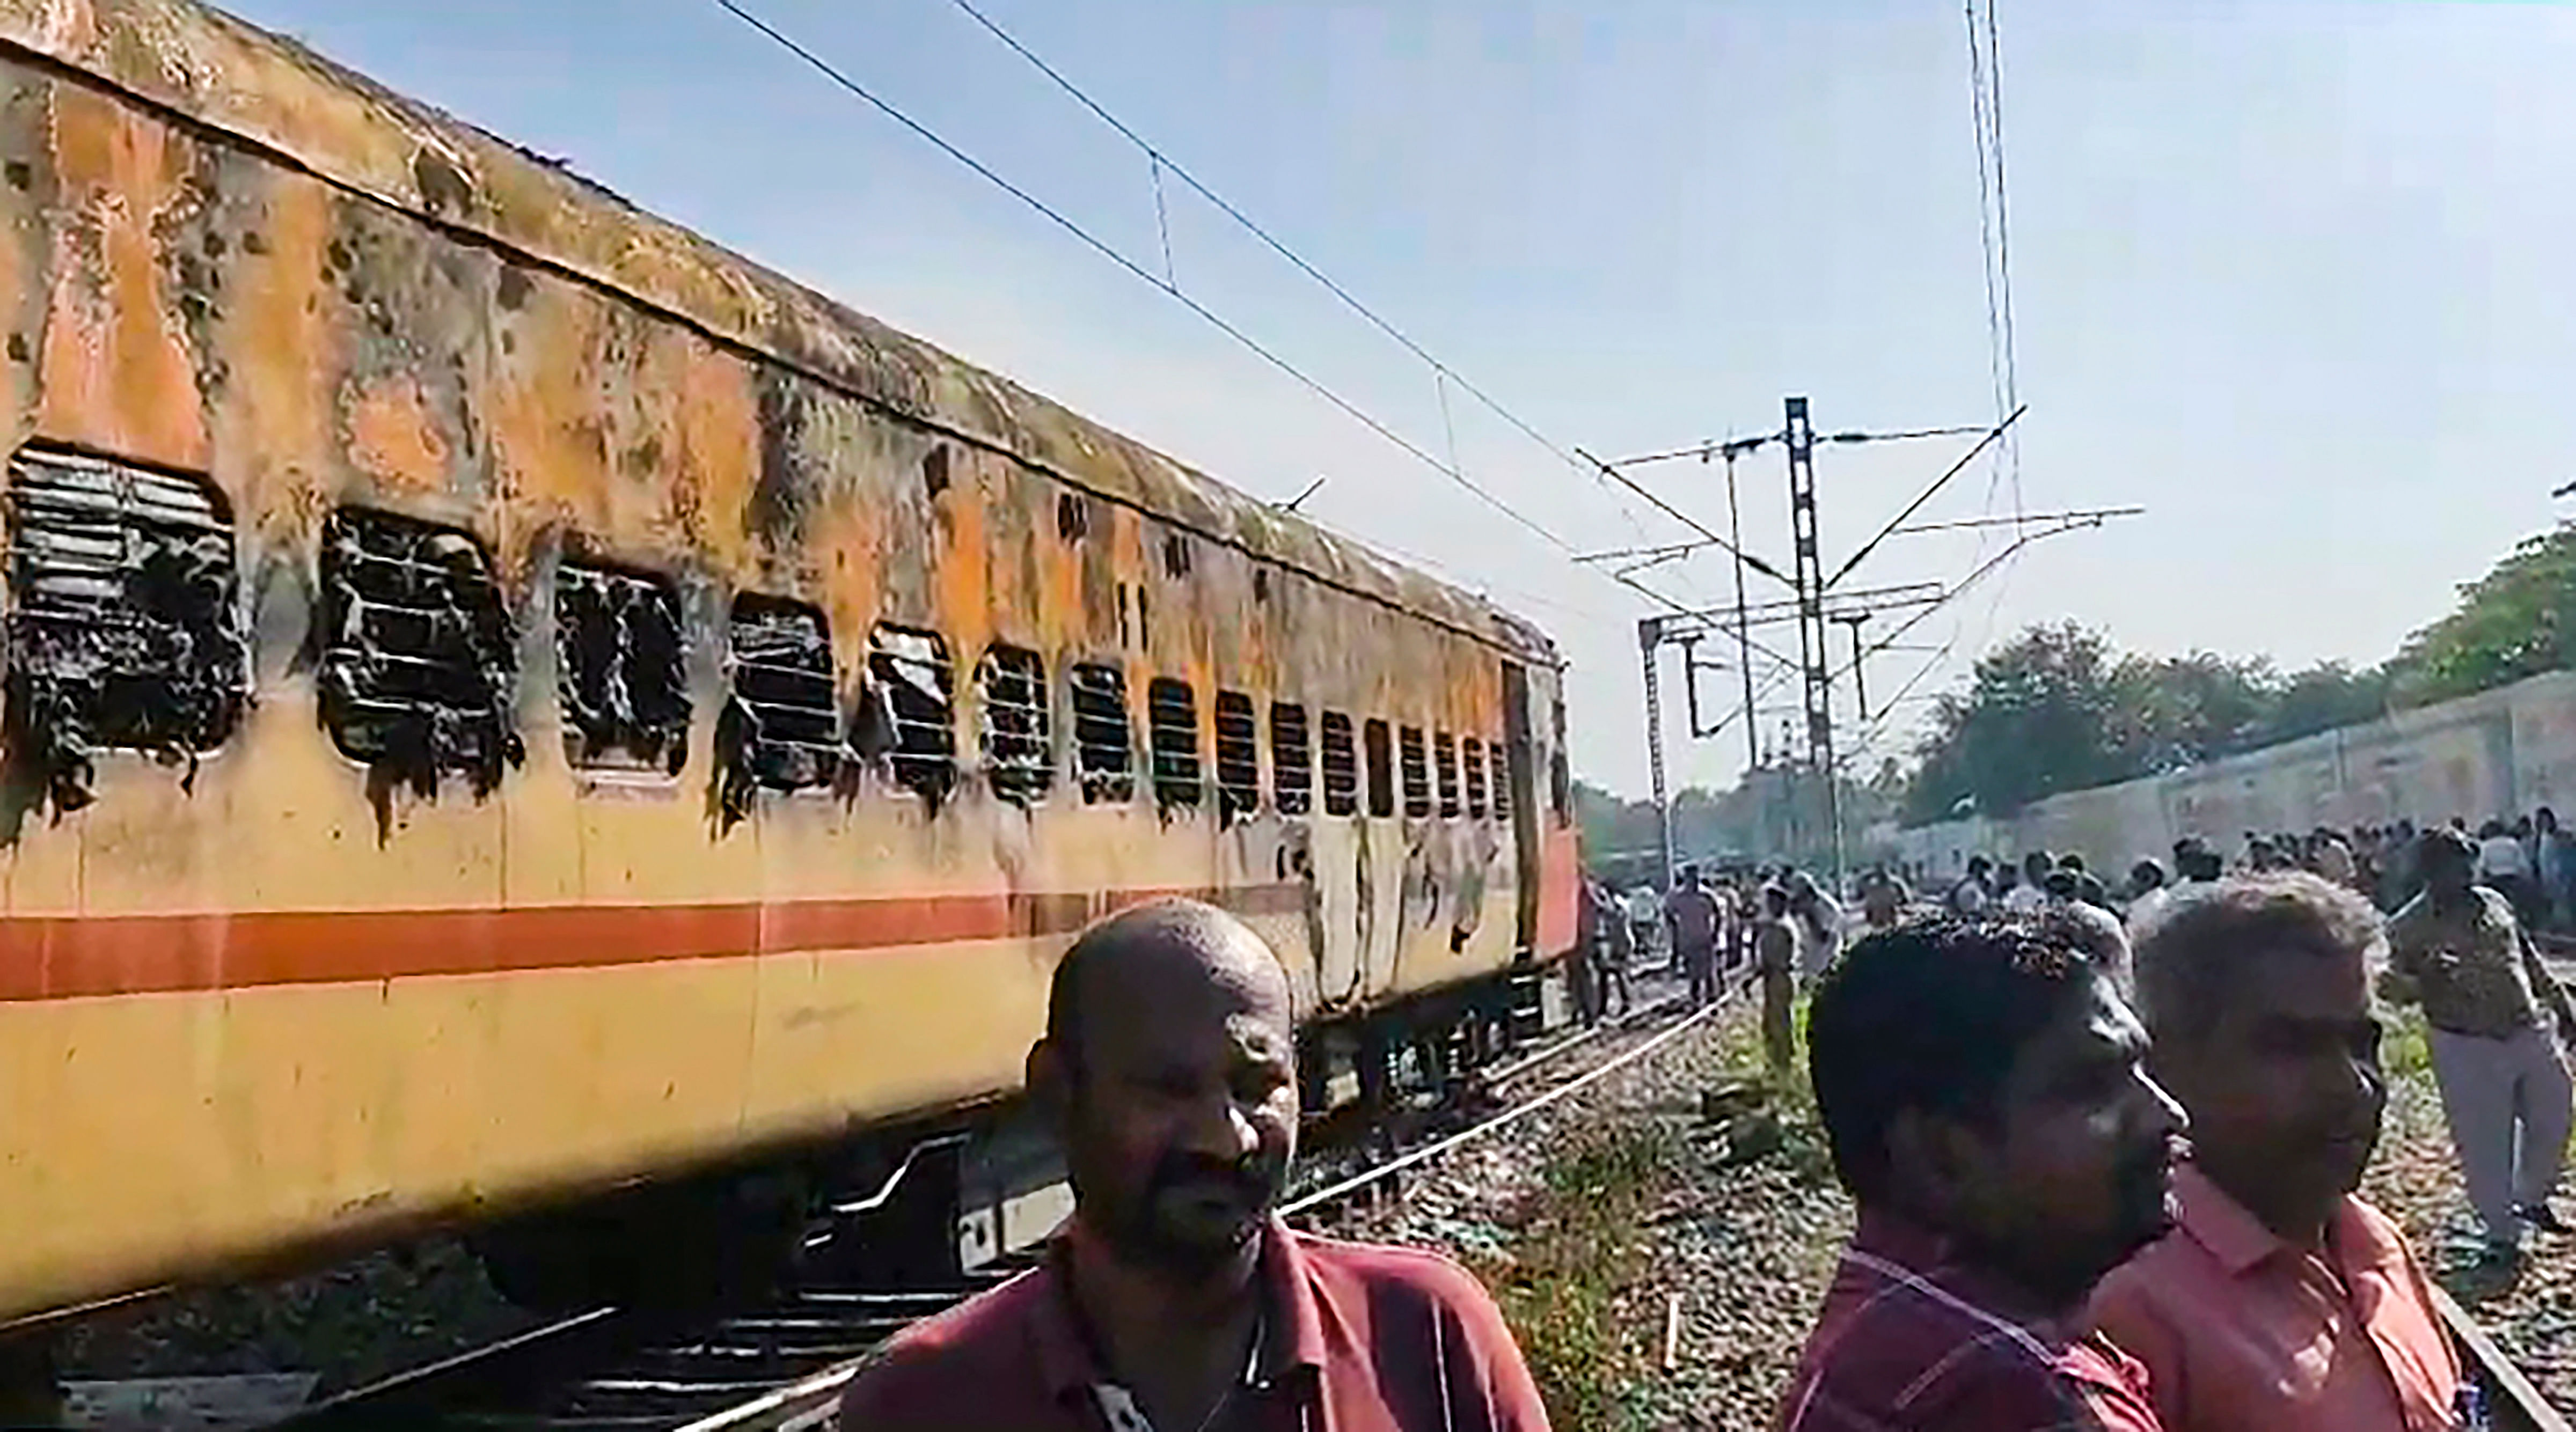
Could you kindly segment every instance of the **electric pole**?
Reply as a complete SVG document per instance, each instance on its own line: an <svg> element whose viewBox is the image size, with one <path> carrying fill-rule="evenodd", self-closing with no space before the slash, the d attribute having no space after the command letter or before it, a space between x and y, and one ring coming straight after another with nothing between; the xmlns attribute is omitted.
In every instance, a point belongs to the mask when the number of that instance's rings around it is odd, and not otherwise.
<svg viewBox="0 0 2576 1432"><path fill-rule="evenodd" d="M1991 427L1960 427L1885 433L1816 433L1808 398L1794 395L1784 400L1784 424L1778 432L1606 462L1576 449L1607 478L1628 488L1694 534L1680 542L1582 556L1578 562L1627 562L1611 575L1668 609L1638 625L1648 711L1649 760L1661 823L1667 881L1674 862L1658 651L1666 644L1684 647L1683 677L1692 739L1710 739L1736 718L1745 722L1750 781L1771 769L1761 745L1755 661L1770 662L1772 687L1795 673L1806 730L1806 767L1821 784L1821 828L1837 888L1842 882L1846 854L1831 689L1845 675L1852 679L1859 718L1870 721L1865 672L1868 659L1893 648L1914 628L2034 542L2144 511L2129 507L1917 523L1911 519L2028 412L2025 406ZM1823 570L1814 457L1818 443L1846 444L1975 435L1982 437L1830 574ZM1853 590L1842 583L1892 536L1999 526L2014 528L2006 548L1956 581ZM1776 441L1786 452L1793 560L1785 572L1745 548L1735 460ZM1692 457L1726 462L1729 534L1726 538L1626 475L1624 468ZM1694 609L1636 580L1636 574L1710 548L1721 549L1733 560L1736 591L1732 611ZM1700 716L1698 641L1718 633L1732 638L1742 690L1742 710L1704 726ZM1801 844L1797 770L1785 728L1776 766L1779 805L1791 824L1788 846ZM1752 640L1755 628L1794 623L1799 631L1795 658ZM1751 602L1745 586L1748 572L1770 578L1787 591L1782 601ZM1911 612L1887 636L1864 644L1863 626L1890 612ZM1838 668L1828 638L1834 623L1851 628L1851 660Z"/></svg>
<svg viewBox="0 0 2576 1432"><path fill-rule="evenodd" d="M1824 607L1825 581L1821 564L1813 464L1814 437L1807 398L1798 396L1785 399L1784 441L1786 446L1803 700L1810 764L1823 782L1823 824L1834 853L1834 876L1839 889L1842 859L1840 807L1834 772L1830 698L1831 674Z"/></svg>

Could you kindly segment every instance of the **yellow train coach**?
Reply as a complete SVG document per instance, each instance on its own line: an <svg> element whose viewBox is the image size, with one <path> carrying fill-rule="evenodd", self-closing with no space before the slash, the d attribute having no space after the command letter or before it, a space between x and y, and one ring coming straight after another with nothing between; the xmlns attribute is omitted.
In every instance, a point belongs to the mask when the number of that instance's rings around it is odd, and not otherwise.
<svg viewBox="0 0 2576 1432"><path fill-rule="evenodd" d="M1099 911L1162 891L1202 892L1251 918L1278 948L1313 1028L1347 1030L1494 982L1572 942L1576 881L1555 651L1539 632L792 284L522 152L187 0L0 0L0 421L6 436L5 780L0 780L0 1315L23 1316L294 1253L946 1120L1008 1101L1059 951Z"/></svg>

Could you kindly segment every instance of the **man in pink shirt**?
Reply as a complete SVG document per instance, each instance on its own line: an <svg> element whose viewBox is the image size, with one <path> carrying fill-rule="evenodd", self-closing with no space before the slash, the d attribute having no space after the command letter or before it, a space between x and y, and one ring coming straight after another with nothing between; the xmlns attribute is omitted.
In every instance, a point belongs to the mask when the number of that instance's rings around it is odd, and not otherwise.
<svg viewBox="0 0 2576 1432"><path fill-rule="evenodd" d="M2460 1369L2424 1276L2393 1222L2353 1195L2378 1135L2385 1098L2367 968L2382 935L2378 915L2355 895L2307 873L2272 873L2195 887L2176 899L2135 951L2138 994L2154 1040L2150 1067L2190 1114L2195 1159L2175 1177L2176 1231L2104 1279L2093 1304L2098 1327L2146 1365L2160 1414L2170 1432L2442 1432L2459 1427Z"/></svg>

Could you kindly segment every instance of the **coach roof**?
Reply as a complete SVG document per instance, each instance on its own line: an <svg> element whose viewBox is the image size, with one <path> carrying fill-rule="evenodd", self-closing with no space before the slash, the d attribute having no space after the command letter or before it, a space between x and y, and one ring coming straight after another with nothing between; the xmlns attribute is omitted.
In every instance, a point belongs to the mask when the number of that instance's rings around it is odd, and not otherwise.
<svg viewBox="0 0 2576 1432"><path fill-rule="evenodd" d="M189 0L0 0L0 50L30 54L315 174L329 183L604 289L726 345L786 367L910 422L1013 457L1086 491L1492 644L1530 663L1557 665L1555 648L1536 627L1480 598L1336 537L1003 379L855 311L630 203L598 184L420 102L401 96L291 41Z"/></svg>

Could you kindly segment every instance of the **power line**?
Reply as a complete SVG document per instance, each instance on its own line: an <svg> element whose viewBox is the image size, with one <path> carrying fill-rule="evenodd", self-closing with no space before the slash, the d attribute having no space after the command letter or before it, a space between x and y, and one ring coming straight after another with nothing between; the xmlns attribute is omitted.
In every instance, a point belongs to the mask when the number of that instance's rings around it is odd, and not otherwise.
<svg viewBox="0 0 2576 1432"><path fill-rule="evenodd" d="M969 0L952 0L958 8L1118 134L1317 284L1362 318L1521 433L1570 464L1578 464L1574 455L1447 365L1310 261L1153 144Z"/></svg>
<svg viewBox="0 0 2576 1432"><path fill-rule="evenodd" d="M807 47L734 0L710 1L871 107L1036 212L1114 264L1168 296L1285 375L1568 556L1577 552L1574 545L1284 358L1164 278L1159 277L1061 212L870 90ZM1163 164L1196 189L1197 182L1176 166Z"/></svg>

